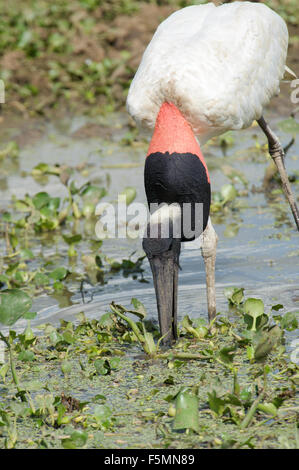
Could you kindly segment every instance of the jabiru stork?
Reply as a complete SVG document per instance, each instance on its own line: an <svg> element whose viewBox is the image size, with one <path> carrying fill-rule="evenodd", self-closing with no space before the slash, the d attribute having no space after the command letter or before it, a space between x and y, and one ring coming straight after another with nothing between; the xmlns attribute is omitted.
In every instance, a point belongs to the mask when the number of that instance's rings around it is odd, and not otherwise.
<svg viewBox="0 0 299 470"><path fill-rule="evenodd" d="M280 142L263 118L263 109L269 102L272 96L279 92L279 84L284 75L288 41L287 26L281 17L265 5L248 2L235 2L215 7L213 3L187 7L175 12L160 24L145 51L128 93L127 110L139 125L154 129L146 159L144 175L146 196L149 205L156 204L154 212L152 211L143 241L143 247L151 266L155 287L160 328L164 344L169 345L177 338L177 294L179 259L181 242L201 236L201 250L205 265L207 289L208 314L210 322L216 316L215 267L217 236L209 217L211 192L209 173L201 148L208 139L227 131L247 128L256 120L268 139L269 151L278 168L284 190L299 230L299 215L284 165L284 153ZM188 204L191 211L191 226L195 227L196 217L200 217L199 230L177 236L174 229L177 224L182 228L185 208ZM201 214L196 216L195 203L201 204ZM169 227L164 234L163 229L165 224Z"/></svg>

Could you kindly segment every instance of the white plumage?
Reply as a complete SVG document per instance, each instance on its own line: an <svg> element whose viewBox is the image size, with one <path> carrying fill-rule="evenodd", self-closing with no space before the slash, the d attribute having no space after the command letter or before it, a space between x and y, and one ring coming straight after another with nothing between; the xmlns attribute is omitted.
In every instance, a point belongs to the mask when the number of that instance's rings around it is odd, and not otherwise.
<svg viewBox="0 0 299 470"><path fill-rule="evenodd" d="M261 117L263 108L279 90L279 83L284 75L288 41L288 33L286 25L282 18L265 5L247 2L235 2L216 7L213 3L187 7L176 12L160 24L146 50L130 88L127 101L127 109L134 119L142 126L153 128L161 105L165 101L174 103L183 114L202 143L211 137L230 129L234 130L249 127L253 120Z"/></svg>

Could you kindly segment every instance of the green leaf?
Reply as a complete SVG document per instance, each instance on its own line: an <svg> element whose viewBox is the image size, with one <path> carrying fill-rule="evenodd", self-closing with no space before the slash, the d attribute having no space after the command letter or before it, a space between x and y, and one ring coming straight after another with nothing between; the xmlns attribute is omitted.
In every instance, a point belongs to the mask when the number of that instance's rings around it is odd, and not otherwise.
<svg viewBox="0 0 299 470"><path fill-rule="evenodd" d="M237 195L237 191L235 187L231 184L226 184L221 187L221 191L220 192L223 199L223 201L222 203L224 204L235 199Z"/></svg>
<svg viewBox="0 0 299 470"><path fill-rule="evenodd" d="M31 299L26 293L21 290L17 289L8 289L0 293L0 323L1 323L7 326L11 326L20 318L31 309L32 303Z"/></svg>
<svg viewBox="0 0 299 470"><path fill-rule="evenodd" d="M32 362L35 358L35 356L33 352L29 350L23 350L25 351L21 351L18 356L18 359L25 362Z"/></svg>
<svg viewBox="0 0 299 470"><path fill-rule="evenodd" d="M78 243L82 240L82 236L80 234L76 234L72 236L69 236L63 235L63 238L67 244L71 245L77 243Z"/></svg>
<svg viewBox="0 0 299 470"><path fill-rule="evenodd" d="M254 298L249 298L245 301L244 306L244 312L248 315L252 317L254 321L251 329L254 331L256 330L256 319L260 316L264 314L264 304L262 300Z"/></svg>
<svg viewBox="0 0 299 470"><path fill-rule="evenodd" d="M37 313L35 312L28 312L24 314L23 317L28 320L34 319L36 317Z"/></svg>
<svg viewBox="0 0 299 470"><path fill-rule="evenodd" d="M223 347L218 353L220 358L224 363L228 364L232 364L233 362L234 355L233 353L235 352L236 348L235 346L226 346L228 347Z"/></svg>
<svg viewBox="0 0 299 470"><path fill-rule="evenodd" d="M61 439L61 441L63 448L68 449L74 449L82 447L86 444L88 437L88 436L87 432L79 430L74 430L71 434L69 438L65 438Z"/></svg>
<svg viewBox="0 0 299 470"><path fill-rule="evenodd" d="M136 315L142 320L146 317L147 313L146 309L142 302L135 298L132 298L131 300L131 304L132 304L135 310L134 311L135 315Z"/></svg>
<svg viewBox="0 0 299 470"><path fill-rule="evenodd" d="M224 289L224 294L231 304L235 305L239 305L243 302L244 298L244 288L232 287L228 287Z"/></svg>
<svg viewBox="0 0 299 470"><path fill-rule="evenodd" d="M70 373L73 367L72 362L65 360L64 360L61 365L61 369L64 375Z"/></svg>
<svg viewBox="0 0 299 470"><path fill-rule="evenodd" d="M193 390L187 387L183 387L180 391L176 397L175 405L176 407L176 412L173 424L173 430L186 429L191 429L198 433L199 431L199 413L198 408L199 402L198 397L193 391Z"/></svg>
<svg viewBox="0 0 299 470"><path fill-rule="evenodd" d="M94 409L94 416L96 419L96 421L100 423L105 421L110 418L110 417L112 414L111 409L106 405L96 405Z"/></svg>
<svg viewBox="0 0 299 470"><path fill-rule="evenodd" d="M27 212L31 211L32 208L26 202L22 200L16 200L14 204L16 210L22 212Z"/></svg>
<svg viewBox="0 0 299 470"><path fill-rule="evenodd" d="M0 375L2 378L5 383L5 378L8 371L10 367L9 363L5 364L0 368ZM1 417L0 420L1 421ZM1 426L1 422L0 423Z"/></svg>
<svg viewBox="0 0 299 470"><path fill-rule="evenodd" d="M106 195L106 190L103 188L92 185L88 185L88 186L84 188L81 192L81 195L84 202L84 204L89 204L96 205L99 201L101 199Z"/></svg>
<svg viewBox="0 0 299 470"><path fill-rule="evenodd" d="M47 206L51 198L48 193L44 192L38 192L32 199L32 201L35 207L35 208L39 210L45 206Z"/></svg>
<svg viewBox="0 0 299 470"><path fill-rule="evenodd" d="M94 365L96 370L99 375L107 375L111 373L111 367L107 359L97 359L96 361L95 359Z"/></svg>
<svg viewBox="0 0 299 470"><path fill-rule="evenodd" d="M267 331L264 331L258 334L258 341L255 347L255 351L254 356L255 360L260 360L267 356L271 351L278 343L281 337L281 330L279 326L275 325Z"/></svg>
<svg viewBox="0 0 299 470"><path fill-rule="evenodd" d="M252 331L253 332L259 330L260 330L269 322L269 318L268 315L264 314L260 316L256 319L255 325L256 329L254 331L252 328L255 320L252 316L245 314L244 315L244 320L247 325L248 329Z"/></svg>
<svg viewBox="0 0 299 470"><path fill-rule="evenodd" d="M272 305L271 309L277 311L281 309L283 309L283 305L281 304L277 304L273 306Z"/></svg>
<svg viewBox="0 0 299 470"><path fill-rule="evenodd" d="M32 171L32 174L35 175L39 175L44 174L50 171L50 168L48 164L44 163L40 163L34 167Z"/></svg>
<svg viewBox="0 0 299 470"><path fill-rule="evenodd" d="M71 344L72 344L76 342L76 340L71 332L67 331L65 331L62 336L63 336L63 339L66 343Z"/></svg>
<svg viewBox="0 0 299 470"><path fill-rule="evenodd" d="M109 360L109 362L111 369L118 369L120 366L120 358L118 357L111 357Z"/></svg>
<svg viewBox="0 0 299 470"><path fill-rule="evenodd" d="M62 280L67 276L68 272L68 271L66 268L62 267L58 267L52 271L49 275L53 280L58 281Z"/></svg>
<svg viewBox="0 0 299 470"><path fill-rule="evenodd" d="M34 284L37 286L44 286L49 284L50 280L49 281L49 276L43 273L37 272L33 280Z"/></svg>
<svg viewBox="0 0 299 470"><path fill-rule="evenodd" d="M152 333L147 332L145 328L144 324L142 324L143 328L144 343L143 346L146 353L150 355L150 356L155 354L157 352L157 348L155 343L153 337Z"/></svg>
<svg viewBox="0 0 299 470"><path fill-rule="evenodd" d="M287 330L288 331L292 331L298 328L298 312L286 312L288 313L284 314L280 322L280 324L282 328Z"/></svg>
<svg viewBox="0 0 299 470"><path fill-rule="evenodd" d="M212 393L208 393L208 401L210 409L215 412L217 416L222 416L226 408L226 401L217 396L217 394L215 390L213 390Z"/></svg>
<svg viewBox="0 0 299 470"><path fill-rule="evenodd" d="M274 418L277 414L277 410L276 406L272 403L264 403L258 405L257 409L263 412L268 415L274 416Z"/></svg>

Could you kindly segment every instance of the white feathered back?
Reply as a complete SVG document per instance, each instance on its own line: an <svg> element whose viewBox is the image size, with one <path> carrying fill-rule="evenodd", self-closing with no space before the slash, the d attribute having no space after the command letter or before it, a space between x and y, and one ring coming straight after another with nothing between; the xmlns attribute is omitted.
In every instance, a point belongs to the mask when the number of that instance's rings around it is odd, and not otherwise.
<svg viewBox="0 0 299 470"><path fill-rule="evenodd" d="M153 128L161 105L165 101L174 103L184 115L201 141L230 129L240 129L250 126L253 120L261 117L263 107L270 101L271 97L279 92L279 83L284 74L288 40L288 33L286 25L282 18L265 5L247 2L236 2L216 7L213 3L187 7L176 12L160 24L145 52L130 88L127 101L127 109L134 119L142 126Z"/></svg>

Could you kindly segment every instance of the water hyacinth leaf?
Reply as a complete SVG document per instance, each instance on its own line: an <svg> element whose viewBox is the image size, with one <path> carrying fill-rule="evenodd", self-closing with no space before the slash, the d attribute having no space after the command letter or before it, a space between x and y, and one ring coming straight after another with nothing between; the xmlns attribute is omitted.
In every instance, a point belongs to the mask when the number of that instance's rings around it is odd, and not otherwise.
<svg viewBox="0 0 299 470"><path fill-rule="evenodd" d="M92 185L88 185L88 186L84 188L81 192L81 195L83 199L84 203L86 203L96 205L99 201L101 199L106 195L106 190L103 188Z"/></svg>
<svg viewBox="0 0 299 470"><path fill-rule="evenodd" d="M32 175L41 175L47 173L50 169L49 165L45 163L39 163L39 164L35 166L32 170Z"/></svg>
<svg viewBox="0 0 299 470"><path fill-rule="evenodd" d="M246 387L248 388L243 388L240 392L240 398L245 405L247 406L250 402L252 398L252 393L250 387Z"/></svg>
<svg viewBox="0 0 299 470"><path fill-rule="evenodd" d="M254 298L249 298L245 301L244 306L244 311L245 313L253 318L253 324L251 329L254 331L256 330L256 319L260 316L264 314L264 304L262 300Z"/></svg>
<svg viewBox="0 0 299 470"><path fill-rule="evenodd" d="M235 199L237 195L237 191L235 187L231 184L226 184L221 187L221 191L220 192L223 199L222 203L224 204Z"/></svg>
<svg viewBox="0 0 299 470"><path fill-rule="evenodd" d="M16 200L14 204L16 210L22 212L28 212L32 209L29 204L22 200Z"/></svg>
<svg viewBox="0 0 299 470"><path fill-rule="evenodd" d="M99 375L106 375L111 373L111 367L108 361L109 360L102 359L98 359L96 360L95 360L94 364L96 371Z"/></svg>
<svg viewBox="0 0 299 470"><path fill-rule="evenodd" d="M244 298L244 288L232 287L228 287L224 289L224 294L231 304L235 305L239 305L243 302Z"/></svg>
<svg viewBox="0 0 299 470"><path fill-rule="evenodd" d="M35 358L35 356L33 352L29 350L23 350L25 351L21 351L18 356L18 359L24 362L32 362Z"/></svg>
<svg viewBox="0 0 299 470"><path fill-rule="evenodd" d="M103 423L106 421L111 417L112 413L111 409L106 405L96 405L94 408L94 417L95 417L97 422L102 423Z"/></svg>
<svg viewBox="0 0 299 470"><path fill-rule="evenodd" d="M11 326L20 318L31 309L32 303L31 298L26 293L19 289L9 289L0 293L0 323L1 323L7 326Z"/></svg>
<svg viewBox="0 0 299 470"><path fill-rule="evenodd" d="M25 327L24 336L25 341L27 341L32 342L32 341L35 337L35 336L32 329L30 325L30 321L28 321L28 324L26 328Z"/></svg>
<svg viewBox="0 0 299 470"><path fill-rule="evenodd" d="M23 317L24 318L28 320L31 320L35 318L37 314L37 312L28 312L24 314Z"/></svg>
<svg viewBox="0 0 299 470"><path fill-rule="evenodd" d="M51 197L49 202L48 205L49 210L54 211L54 212L58 210L60 205L60 198L58 197Z"/></svg>
<svg viewBox="0 0 299 470"><path fill-rule="evenodd" d="M58 343L63 341L63 337L59 332L58 334L57 330L55 330L51 332L49 336L51 342L55 345Z"/></svg>
<svg viewBox="0 0 299 470"><path fill-rule="evenodd" d="M72 363L70 361L64 360L61 365L61 369L64 375L69 374L71 371L73 367Z"/></svg>
<svg viewBox="0 0 299 470"><path fill-rule="evenodd" d="M64 287L63 283L59 281L55 281L53 284L53 289L58 292L63 290L64 288Z"/></svg>
<svg viewBox="0 0 299 470"><path fill-rule="evenodd" d="M157 350L157 348L153 338L153 335L150 333L146 331L144 324L142 324L143 328L143 333L144 343L143 347L145 352L150 355L150 356L155 354Z"/></svg>
<svg viewBox="0 0 299 470"><path fill-rule="evenodd" d="M112 370L118 369L120 366L120 362L121 362L119 357L112 357L109 359L109 363Z"/></svg>
<svg viewBox="0 0 299 470"><path fill-rule="evenodd" d="M10 367L9 363L6 363L8 364L4 364L1 368L0 366L0 377L2 377L3 381L4 382L5 382L5 378L8 371ZM1 415L0 417L0 427L1 425Z"/></svg>
<svg viewBox="0 0 299 470"><path fill-rule="evenodd" d="M183 318L182 325L182 326L185 330L196 338L200 339L206 336L208 332L208 329L200 324L198 327L194 327L193 324L192 320L187 315Z"/></svg>
<svg viewBox="0 0 299 470"><path fill-rule="evenodd" d="M191 388L183 387L180 391L176 397L175 404L176 409L175 418L173 424L173 429L176 430L187 429L191 429L198 433L199 431L199 413L198 409L199 401L198 397Z"/></svg>
<svg viewBox="0 0 299 470"><path fill-rule="evenodd" d="M103 314L100 318L98 322L98 323L101 328L105 328L110 329L114 324L111 314L111 312L106 312L108 313Z"/></svg>
<svg viewBox="0 0 299 470"><path fill-rule="evenodd" d="M72 236L69 236L63 235L63 238L66 243L70 245L78 243L82 240L82 236L80 234L76 234Z"/></svg>
<svg viewBox="0 0 299 470"><path fill-rule="evenodd" d="M242 406L242 402L240 400L236 395L231 393L227 393L225 396L225 402L226 404L230 404L236 406Z"/></svg>
<svg viewBox="0 0 299 470"><path fill-rule="evenodd" d="M66 268L62 267L58 267L52 271L49 275L53 280L58 281L65 279L68 273L68 271Z"/></svg>
<svg viewBox="0 0 299 470"><path fill-rule="evenodd" d="M292 331L298 328L298 312L286 312L288 313L284 314L280 322L280 324L282 328L287 330L288 331Z"/></svg>
<svg viewBox="0 0 299 470"><path fill-rule="evenodd" d="M132 306L133 304L134 310L134 314L140 318L142 320L146 318L147 312L145 307L142 302L135 298L132 298L131 301ZM133 311L132 312L133 314Z"/></svg>
<svg viewBox="0 0 299 470"><path fill-rule="evenodd" d="M260 360L267 356L271 351L279 342L281 338L281 334L282 332L279 326L276 325L266 331L261 332L258 336L258 340L255 346L255 350L254 355L255 360Z"/></svg>
<svg viewBox="0 0 299 470"><path fill-rule="evenodd" d="M283 305L281 304L277 304L273 306L272 305L271 310L277 311L281 309L283 309Z"/></svg>
<svg viewBox="0 0 299 470"><path fill-rule="evenodd" d="M43 273L37 272L33 280L34 284L37 286L44 286L49 284L50 282L49 276Z"/></svg>
<svg viewBox="0 0 299 470"><path fill-rule="evenodd" d="M219 352L219 356L222 362L226 363L227 364L231 364L233 363L234 353L236 349L236 347L234 346L226 346L228 347L223 347Z"/></svg>
<svg viewBox="0 0 299 470"><path fill-rule="evenodd" d="M226 401L217 396L217 394L215 390L214 390L210 393L208 393L208 401L210 409L218 416L222 416L226 408Z"/></svg>
<svg viewBox="0 0 299 470"><path fill-rule="evenodd" d="M264 314L263 314L256 319L255 325L256 329L254 330L253 329L254 319L252 316L245 314L244 315L244 320L249 330L255 331L262 329L269 321L269 319L268 315Z"/></svg>
<svg viewBox="0 0 299 470"><path fill-rule="evenodd" d="M119 198L125 198L126 204L126 205L130 205L134 200L136 197L136 189L133 187L126 187L123 192L119 194Z"/></svg>
<svg viewBox="0 0 299 470"><path fill-rule="evenodd" d="M48 193L44 192L39 192L41 193L37 193L32 199L33 205L34 203L35 208L39 210L45 206L47 206L50 201L51 198Z"/></svg>
<svg viewBox="0 0 299 470"><path fill-rule="evenodd" d="M270 415L274 417L277 415L277 410L276 406L272 403L263 403L258 405L257 409L263 412L268 415Z"/></svg>
<svg viewBox="0 0 299 470"><path fill-rule="evenodd" d="M64 331L62 337L63 335L63 339L66 343L71 344L75 343L76 340L75 339L71 332L67 331Z"/></svg>
<svg viewBox="0 0 299 470"><path fill-rule="evenodd" d="M61 439L61 441L63 448L68 449L74 449L82 447L86 444L88 437L88 436L87 432L79 430L74 430L71 434L69 438L65 438Z"/></svg>

